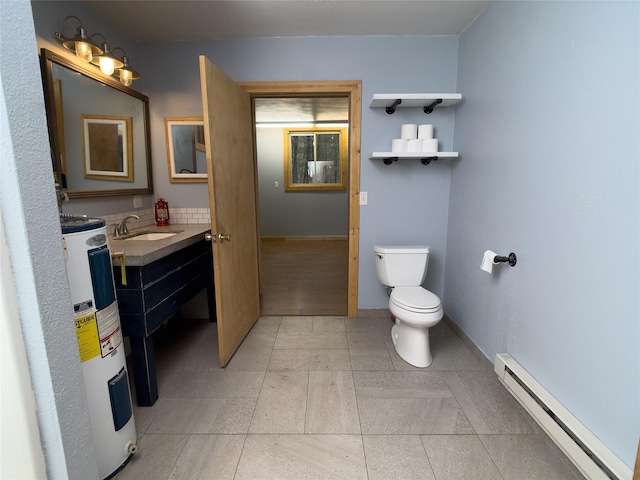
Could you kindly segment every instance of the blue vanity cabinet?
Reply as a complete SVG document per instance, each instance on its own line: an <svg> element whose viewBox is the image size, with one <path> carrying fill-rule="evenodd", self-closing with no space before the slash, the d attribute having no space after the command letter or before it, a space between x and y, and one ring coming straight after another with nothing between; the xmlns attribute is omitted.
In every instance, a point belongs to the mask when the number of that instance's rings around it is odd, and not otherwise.
<svg viewBox="0 0 640 480"><path fill-rule="evenodd" d="M126 266L126 276L127 284L123 285L120 265L113 267L120 316L123 334L130 338L133 368L136 388L137 402L139 406L152 406L158 398L158 393L152 335L163 323L174 315L190 300L203 289L207 288L209 315L210 321L215 321L215 300L213 286L213 264L211 243L201 240L145 265L137 266Z"/></svg>

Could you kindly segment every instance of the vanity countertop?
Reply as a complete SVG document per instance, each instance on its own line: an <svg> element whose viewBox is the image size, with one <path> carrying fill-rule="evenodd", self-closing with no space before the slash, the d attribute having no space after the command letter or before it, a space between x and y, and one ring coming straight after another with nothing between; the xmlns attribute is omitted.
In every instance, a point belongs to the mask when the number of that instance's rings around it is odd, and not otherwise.
<svg viewBox="0 0 640 480"><path fill-rule="evenodd" d="M123 238L114 237L110 235L108 239L112 254L118 252L124 252L126 266L144 266L204 239L204 234L211 231L211 224L177 224L163 227L159 227L155 225L150 225L130 230L128 235ZM138 234L143 233L168 233L177 231L177 234L164 239L152 240L126 240ZM113 266L119 266L121 261L117 258L112 258Z"/></svg>

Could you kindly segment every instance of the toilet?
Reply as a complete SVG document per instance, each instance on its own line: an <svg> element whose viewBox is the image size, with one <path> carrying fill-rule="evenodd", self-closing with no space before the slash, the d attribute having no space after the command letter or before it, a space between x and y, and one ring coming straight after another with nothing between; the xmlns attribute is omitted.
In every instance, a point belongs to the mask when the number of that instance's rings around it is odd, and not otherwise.
<svg viewBox="0 0 640 480"><path fill-rule="evenodd" d="M408 363L417 367L427 367L433 362L429 342L429 328L434 326L443 318L443 308L439 297L421 286L426 276L429 254L429 246L411 246L405 247L391 246L374 246L377 279L390 291L389 309L396 319L391 331L392 341L399 356Z"/></svg>

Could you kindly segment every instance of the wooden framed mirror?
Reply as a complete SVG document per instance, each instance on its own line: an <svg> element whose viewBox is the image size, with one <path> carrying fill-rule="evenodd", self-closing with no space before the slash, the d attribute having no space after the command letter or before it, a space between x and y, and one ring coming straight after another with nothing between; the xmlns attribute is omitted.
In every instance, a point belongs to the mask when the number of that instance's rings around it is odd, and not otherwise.
<svg viewBox="0 0 640 480"><path fill-rule="evenodd" d="M121 84L117 79L102 74L96 67L81 65L43 48L40 55L54 172L66 190L69 198L76 198L153 193L150 152L149 109L148 97Z"/></svg>
<svg viewBox="0 0 640 480"><path fill-rule="evenodd" d="M165 125L169 179L173 183L207 182L207 171L204 132L204 123L202 117L167 117L165 121Z"/></svg>

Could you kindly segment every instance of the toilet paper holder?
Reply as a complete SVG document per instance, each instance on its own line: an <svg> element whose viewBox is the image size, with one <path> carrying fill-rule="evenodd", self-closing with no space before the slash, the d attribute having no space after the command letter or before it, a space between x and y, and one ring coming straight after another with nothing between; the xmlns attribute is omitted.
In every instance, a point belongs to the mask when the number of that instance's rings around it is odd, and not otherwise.
<svg viewBox="0 0 640 480"><path fill-rule="evenodd" d="M494 263L507 262L508 262L511 267L515 266L517 262L517 258L515 253L511 252L508 256L502 256L496 255L494 258Z"/></svg>

